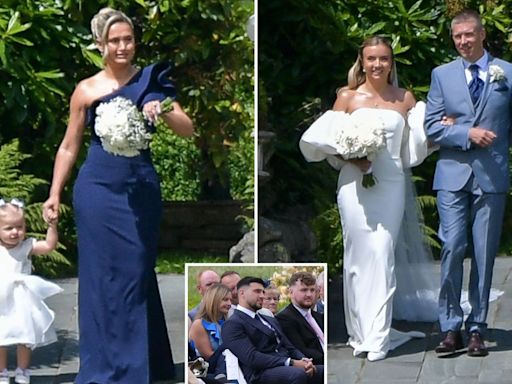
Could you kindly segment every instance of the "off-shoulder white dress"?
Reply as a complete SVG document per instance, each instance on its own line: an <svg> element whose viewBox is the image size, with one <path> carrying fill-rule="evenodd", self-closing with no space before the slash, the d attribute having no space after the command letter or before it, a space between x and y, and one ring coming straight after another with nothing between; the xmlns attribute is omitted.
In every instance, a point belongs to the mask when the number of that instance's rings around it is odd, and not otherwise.
<svg viewBox="0 0 512 384"><path fill-rule="evenodd" d="M399 235L405 208L407 178L405 168L421 163L427 154L427 146L422 124L413 124L416 113L422 114L421 110L411 114L409 124L405 117L396 110L379 108L360 108L351 113L352 119L379 118L383 123L386 146L377 152L372 162L372 172L378 183L370 188L363 188L362 183L363 175L359 168L349 162L345 162L336 157L335 146L332 142L336 128L337 115L345 112L329 111L322 122L320 118L303 136L300 145L302 152L308 161L317 161L326 159L335 167L340 169L337 195L337 199L343 230L344 249L343 270L345 320L349 336L349 343L354 349L354 355L364 352L385 353L412 338L425 336L418 332L403 333L392 329L393 296L396 290L395 265L395 249ZM417 109L425 107L422 102Z"/></svg>

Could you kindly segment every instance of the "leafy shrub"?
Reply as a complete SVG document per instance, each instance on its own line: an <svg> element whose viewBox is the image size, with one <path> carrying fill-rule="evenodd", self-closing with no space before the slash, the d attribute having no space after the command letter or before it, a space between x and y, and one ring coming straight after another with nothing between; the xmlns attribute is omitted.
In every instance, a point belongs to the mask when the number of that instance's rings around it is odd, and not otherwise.
<svg viewBox="0 0 512 384"><path fill-rule="evenodd" d="M200 161L200 154L198 148L196 147L193 139L180 137L170 131L170 129L159 124L151 144L152 155L156 169L161 181L162 195L164 201L179 201L196 200L200 191L199 173Z"/></svg>

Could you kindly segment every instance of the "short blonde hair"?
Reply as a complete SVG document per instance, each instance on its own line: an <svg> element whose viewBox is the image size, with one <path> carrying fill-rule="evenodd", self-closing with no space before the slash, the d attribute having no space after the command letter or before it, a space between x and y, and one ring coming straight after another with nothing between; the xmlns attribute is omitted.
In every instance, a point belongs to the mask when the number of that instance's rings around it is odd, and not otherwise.
<svg viewBox="0 0 512 384"><path fill-rule="evenodd" d="M104 60L108 55L108 49L106 48L106 44L108 36L109 31L112 25L119 22L123 22L129 24L132 30L134 30L133 24L130 18L129 18L121 11L106 7L102 9L92 18L91 23L91 30L93 38L96 43L101 43L105 46L102 52L101 51Z"/></svg>
<svg viewBox="0 0 512 384"><path fill-rule="evenodd" d="M11 203L6 203L2 205L0 205L0 219L4 219L6 217L10 215L18 214L20 217L24 218L24 212L23 208L20 207Z"/></svg>

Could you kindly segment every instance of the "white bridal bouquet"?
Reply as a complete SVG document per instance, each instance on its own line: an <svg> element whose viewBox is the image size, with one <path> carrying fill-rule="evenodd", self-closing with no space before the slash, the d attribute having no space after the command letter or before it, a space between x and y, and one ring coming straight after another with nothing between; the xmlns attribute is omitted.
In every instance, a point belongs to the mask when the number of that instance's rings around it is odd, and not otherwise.
<svg viewBox="0 0 512 384"><path fill-rule="evenodd" d="M326 159L334 168L340 169L342 161L338 158L346 160L365 157L372 161L376 153L385 146L384 123L381 119L373 114L359 114L353 115L340 111L327 111L311 125L301 138L299 145L303 154L308 161L321 161ZM376 184L376 178L372 175L371 170L363 176L362 184L366 189Z"/></svg>
<svg viewBox="0 0 512 384"><path fill-rule="evenodd" d="M95 128L95 132L100 139L103 147L107 152L117 155L129 157L133 157L139 155L140 151L148 148L151 137L151 133L147 131L144 115L140 112L132 101L121 96L118 96L106 102L101 103L96 109ZM172 100L168 98L161 103L162 114L172 109Z"/></svg>
<svg viewBox="0 0 512 384"><path fill-rule="evenodd" d="M335 139L337 153L342 156L345 160L357 158L366 158L372 162L375 154L386 145L385 141L383 120L371 114L364 115L364 118L355 118L348 114L346 114L343 124L339 126ZM377 181L371 172L371 167L368 172L363 175L362 185L366 188L373 186Z"/></svg>

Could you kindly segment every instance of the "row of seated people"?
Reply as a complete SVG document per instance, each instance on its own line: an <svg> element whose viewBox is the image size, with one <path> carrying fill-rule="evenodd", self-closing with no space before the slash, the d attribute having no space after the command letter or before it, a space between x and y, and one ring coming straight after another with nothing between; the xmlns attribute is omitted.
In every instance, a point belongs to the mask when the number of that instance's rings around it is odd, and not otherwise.
<svg viewBox="0 0 512 384"><path fill-rule="evenodd" d="M323 315L316 310L323 311L323 273L319 278L320 285L312 274L305 272L297 272L290 278L289 287L291 303L276 314L279 291L274 287L268 286L261 278L249 277L242 278L235 272L229 271L205 288L200 305L194 311L189 337L193 357L201 355L209 364L208 375L201 380L206 383L223 383L228 382L249 383L323 383L326 341L323 332ZM229 367L233 367L233 358L235 365L228 376ZM199 274L198 290L201 284Z"/></svg>

